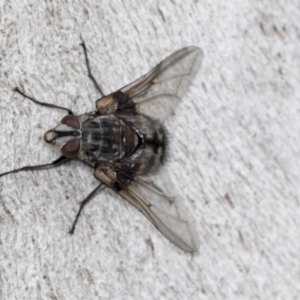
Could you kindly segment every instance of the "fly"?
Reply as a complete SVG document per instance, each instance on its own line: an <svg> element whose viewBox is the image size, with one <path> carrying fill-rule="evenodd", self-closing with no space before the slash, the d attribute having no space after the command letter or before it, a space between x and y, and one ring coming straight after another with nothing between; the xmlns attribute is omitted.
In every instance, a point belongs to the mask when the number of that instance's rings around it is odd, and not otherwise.
<svg viewBox="0 0 300 300"><path fill-rule="evenodd" d="M94 176L99 182L98 186L82 201L70 231L73 234L82 209L102 187L109 187L129 202L145 215L164 236L181 249L190 252L196 251L198 247L198 238L195 230L188 219L183 217L178 199L163 192L164 187L170 186L168 182L161 187L159 173L162 167L166 153L166 141L163 123L174 111L201 65L203 56L202 50L197 47L191 46L177 51L165 59L144 76L116 91L108 95L104 94L100 86L91 73L85 44L82 43L88 75L101 96L96 102L96 110L79 115L74 114L71 109L40 101L28 96L16 88L15 91L35 103L40 105L63 110L68 113L55 127L44 134L44 140L53 145L60 151L61 156L51 163L24 167L0 174L2 176L22 171L28 171L46 169L63 164L73 159L79 159L94 169ZM169 176L164 176L165 181L169 180Z"/></svg>

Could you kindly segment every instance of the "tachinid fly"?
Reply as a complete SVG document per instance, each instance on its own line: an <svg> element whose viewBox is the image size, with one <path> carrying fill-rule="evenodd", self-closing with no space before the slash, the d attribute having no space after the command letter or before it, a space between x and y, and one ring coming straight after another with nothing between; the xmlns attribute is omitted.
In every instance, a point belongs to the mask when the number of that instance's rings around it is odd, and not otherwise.
<svg viewBox="0 0 300 300"><path fill-rule="evenodd" d="M148 73L132 83L109 95L105 96L90 70L86 47L82 42L89 77L102 97L96 101L96 110L80 115L75 115L70 109L52 104L38 101L22 93L19 89L14 89L21 95L39 105L65 110L69 113L58 124L55 128L46 132L44 136L45 141L52 144L61 152L61 156L51 163L34 166L28 166L0 174L1 176L22 171L44 169L60 165L73 159L81 160L94 169L94 176L100 183L82 202L70 232L73 233L80 214L85 204L104 186L111 188L142 212L170 241L183 250L190 252L196 251L198 247L198 238L195 230L179 208L180 204L178 197L172 197L164 193L155 180L162 166L165 154L166 143L163 123L174 111L201 65L203 55L201 49L193 46L184 48L174 53L161 62ZM164 180L168 182L168 176L164 176ZM167 186L164 182L163 189ZM155 206L149 202L155 202Z"/></svg>

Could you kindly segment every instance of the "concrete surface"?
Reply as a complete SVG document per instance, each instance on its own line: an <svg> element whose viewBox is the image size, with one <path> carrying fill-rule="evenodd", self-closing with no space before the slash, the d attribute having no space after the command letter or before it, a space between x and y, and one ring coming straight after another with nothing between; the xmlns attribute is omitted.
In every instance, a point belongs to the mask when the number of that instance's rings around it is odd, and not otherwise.
<svg viewBox="0 0 300 300"><path fill-rule="evenodd" d="M0 99L1 147L0 172L23 166L53 161L59 154L42 140L43 133L54 126L63 116L62 112L36 106L12 91L16 86L38 99L70 107L78 113L92 110L99 95L87 77L82 50L79 44L82 36L86 42L93 72L107 94L139 77L173 51L188 45L196 45L203 49L205 56L201 70L169 124L172 129L171 175L187 208L195 218L200 241L200 252L194 255L185 253L174 246L159 233L144 216L111 191L104 190L87 206L83 213L74 236L67 235L80 202L97 184L90 169L77 161L53 170L14 174L0 179L0 299L298 299L300 292L300 124L299 120L300 106L300 1L190 1L113 1L29 1L0 1Z"/></svg>

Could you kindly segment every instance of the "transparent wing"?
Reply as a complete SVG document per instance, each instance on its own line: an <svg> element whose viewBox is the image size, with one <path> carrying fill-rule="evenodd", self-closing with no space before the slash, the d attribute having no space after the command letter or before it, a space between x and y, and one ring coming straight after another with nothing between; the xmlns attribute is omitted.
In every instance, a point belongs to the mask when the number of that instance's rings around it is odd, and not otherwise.
<svg viewBox="0 0 300 300"><path fill-rule="evenodd" d="M203 53L201 49L194 46L190 46L177 51L161 62L148 73L132 83L123 87L120 91L130 98L136 105L138 111L154 119L158 119L162 122L170 115L172 114L200 67L203 59Z"/></svg>
<svg viewBox="0 0 300 300"><path fill-rule="evenodd" d="M145 182L140 179L138 179L130 185L120 190L119 194L127 200L145 215L164 236L181 249L188 252L194 252L198 250L199 241L197 233L195 229L183 208L179 204L178 198L175 196L167 195L162 192L160 188ZM151 204L148 200L151 200Z"/></svg>

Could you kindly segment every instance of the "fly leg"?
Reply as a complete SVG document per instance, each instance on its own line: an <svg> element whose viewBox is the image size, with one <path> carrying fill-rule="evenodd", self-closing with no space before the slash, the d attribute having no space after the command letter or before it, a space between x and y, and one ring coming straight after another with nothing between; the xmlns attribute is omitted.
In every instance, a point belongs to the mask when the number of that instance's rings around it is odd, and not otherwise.
<svg viewBox="0 0 300 300"><path fill-rule="evenodd" d="M17 169L16 169L0 174L0 177L13 173L16 173L22 171L31 171L35 170L48 169L62 164L70 160L70 159L63 156L61 156L56 160L50 163L46 164L31 166L27 166Z"/></svg>
<svg viewBox="0 0 300 300"><path fill-rule="evenodd" d="M102 187L103 187L102 183L100 183L86 198L82 201L79 209L76 216L71 228L72 229L68 232L71 234L73 234L78 220L82 210L84 207L93 197L100 189Z"/></svg>
<svg viewBox="0 0 300 300"><path fill-rule="evenodd" d="M79 209L76 216L71 228L72 229L68 232L73 235L78 220L81 213L84 207L94 196L98 191L106 186L107 186L118 191L121 189L119 188L118 187L118 181L120 181L116 178L118 173L114 171L112 167L100 166L99 167L95 169L95 173L94 174L96 178L100 181L100 184L82 201Z"/></svg>
<svg viewBox="0 0 300 300"><path fill-rule="evenodd" d="M91 79L95 87L101 95L103 98L104 94L100 86L97 82L93 75L92 74L90 68L88 56L86 47L84 42L83 42L80 44L83 48L85 59L87 69L89 78Z"/></svg>
<svg viewBox="0 0 300 300"><path fill-rule="evenodd" d="M101 165L100 166L96 168L94 174L96 178L97 179L101 182L100 183L86 198L82 201L79 209L76 216L71 228L72 229L68 232L71 234L73 234L78 220L82 210L84 207L93 197L100 189L106 186L111 187L112 187L110 183L113 180L109 181L109 177L110 173L107 177L103 170L107 170L109 168ZM110 167L109 170L112 170Z"/></svg>
<svg viewBox="0 0 300 300"><path fill-rule="evenodd" d="M69 114L73 114L72 110L71 109L60 106L50 103L42 102L35 99L29 96L28 96L22 92L17 88L16 88L13 90L17 92L21 95L27 99L35 103L36 104L47 107L60 109L68 112Z"/></svg>

